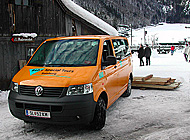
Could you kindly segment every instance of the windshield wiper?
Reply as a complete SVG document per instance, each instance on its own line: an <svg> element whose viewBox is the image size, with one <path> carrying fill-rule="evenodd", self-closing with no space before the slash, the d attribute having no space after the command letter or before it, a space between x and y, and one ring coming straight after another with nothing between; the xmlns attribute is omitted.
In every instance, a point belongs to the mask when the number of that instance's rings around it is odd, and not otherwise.
<svg viewBox="0 0 190 140"><path fill-rule="evenodd" d="M78 66L75 64L46 64L43 66L48 67L69 67Z"/></svg>
<svg viewBox="0 0 190 140"><path fill-rule="evenodd" d="M28 66L44 66L44 64L39 64L33 63L29 63Z"/></svg>

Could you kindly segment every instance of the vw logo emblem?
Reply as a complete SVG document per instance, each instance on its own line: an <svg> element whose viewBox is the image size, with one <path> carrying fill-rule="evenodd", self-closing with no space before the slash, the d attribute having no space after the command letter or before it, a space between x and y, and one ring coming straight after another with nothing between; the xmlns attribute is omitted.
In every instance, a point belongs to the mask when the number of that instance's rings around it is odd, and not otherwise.
<svg viewBox="0 0 190 140"><path fill-rule="evenodd" d="M40 86L39 86L35 88L35 95L37 96L41 96L43 93L43 88Z"/></svg>

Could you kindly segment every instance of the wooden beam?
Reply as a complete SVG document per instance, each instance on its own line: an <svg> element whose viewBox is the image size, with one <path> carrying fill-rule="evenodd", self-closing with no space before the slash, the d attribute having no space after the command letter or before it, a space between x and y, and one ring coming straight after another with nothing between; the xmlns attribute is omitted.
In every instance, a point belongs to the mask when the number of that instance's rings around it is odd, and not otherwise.
<svg viewBox="0 0 190 140"><path fill-rule="evenodd" d="M180 84L179 82L175 82L176 79L171 79L169 76L169 78L153 77L152 73L151 75L150 75L143 77L134 77L132 85L132 87L144 88L148 88L163 89L173 89L177 88Z"/></svg>
<svg viewBox="0 0 190 140"><path fill-rule="evenodd" d="M160 89L164 89L171 90L176 88L179 87L180 83L181 82L175 82L169 85L156 85L144 84L140 84L132 83L132 87L145 88Z"/></svg>
<svg viewBox="0 0 190 140"><path fill-rule="evenodd" d="M149 75L145 77L142 78L142 81L145 81L153 77L152 73L151 75Z"/></svg>
<svg viewBox="0 0 190 140"><path fill-rule="evenodd" d="M167 85L172 83L176 80L175 79L167 78L153 77L152 78L150 74L149 76L145 77L134 77L133 83L140 84L148 84L163 85ZM145 80L146 79L148 80Z"/></svg>

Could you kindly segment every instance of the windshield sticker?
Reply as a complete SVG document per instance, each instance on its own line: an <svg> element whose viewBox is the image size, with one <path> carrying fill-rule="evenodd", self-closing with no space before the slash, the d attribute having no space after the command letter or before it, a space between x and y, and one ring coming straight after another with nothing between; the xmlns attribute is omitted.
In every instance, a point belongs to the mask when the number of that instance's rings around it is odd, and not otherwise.
<svg viewBox="0 0 190 140"><path fill-rule="evenodd" d="M86 61L85 59L85 64L86 64L90 65L91 63L91 61Z"/></svg>
<svg viewBox="0 0 190 140"><path fill-rule="evenodd" d="M30 76L40 71L43 71L45 69L43 68L38 68L34 69L29 69L30 73Z"/></svg>
<svg viewBox="0 0 190 140"><path fill-rule="evenodd" d="M104 75L102 71L100 74L99 72L99 77L100 79L104 77Z"/></svg>

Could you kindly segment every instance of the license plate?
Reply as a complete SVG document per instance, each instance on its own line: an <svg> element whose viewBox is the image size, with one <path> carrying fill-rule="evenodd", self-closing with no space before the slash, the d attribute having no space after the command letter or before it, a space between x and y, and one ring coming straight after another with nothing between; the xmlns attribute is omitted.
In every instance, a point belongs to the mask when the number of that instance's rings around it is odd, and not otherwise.
<svg viewBox="0 0 190 140"><path fill-rule="evenodd" d="M50 112L40 111L29 110L25 110L25 115L28 116L33 117L46 118L50 118Z"/></svg>

